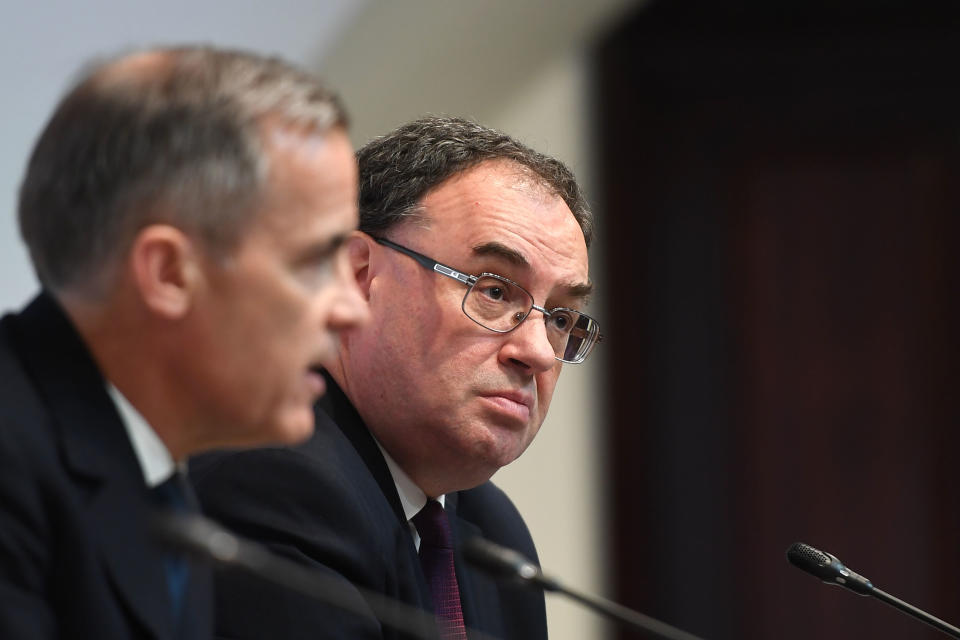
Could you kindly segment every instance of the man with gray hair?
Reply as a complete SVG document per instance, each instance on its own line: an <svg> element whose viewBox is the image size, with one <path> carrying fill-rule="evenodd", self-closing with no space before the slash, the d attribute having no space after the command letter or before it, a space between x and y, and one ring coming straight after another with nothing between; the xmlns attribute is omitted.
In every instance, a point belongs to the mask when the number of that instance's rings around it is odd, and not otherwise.
<svg viewBox="0 0 960 640"><path fill-rule="evenodd" d="M600 338L597 322L581 311L591 290L587 253L593 230L592 216L569 169L497 131L461 119L432 117L412 122L359 150L361 229L347 241L352 273L370 307L371 323L343 332L337 356L326 371L330 393L318 404L316 436L298 448L205 455L191 469L204 509L232 527L311 567L342 578L344 591L358 585L435 613L441 638L465 638L465 629L474 628L500 638L531 640L547 637L543 596L496 583L462 563L457 547L466 538L479 535L537 559L530 533L510 500L488 480L496 470L516 459L532 441L544 419L563 363L582 363ZM395 638L396 632L362 616L335 615L290 593L238 577L218 582L217 624L220 635L232 638Z"/></svg>
<svg viewBox="0 0 960 640"><path fill-rule="evenodd" d="M20 193L19 223L43 290L21 313L4 316L0 331L0 638L202 638L213 629L209 571L155 545L148 531L149 512L156 507L195 509L181 471L188 455L215 447L299 442L314 431L313 403L326 389L318 368L334 363L336 333L365 319L367 312L342 245L357 224L357 165L345 131L345 115L336 97L306 73L274 59L207 48L143 50L94 67L62 100L33 150Z"/></svg>

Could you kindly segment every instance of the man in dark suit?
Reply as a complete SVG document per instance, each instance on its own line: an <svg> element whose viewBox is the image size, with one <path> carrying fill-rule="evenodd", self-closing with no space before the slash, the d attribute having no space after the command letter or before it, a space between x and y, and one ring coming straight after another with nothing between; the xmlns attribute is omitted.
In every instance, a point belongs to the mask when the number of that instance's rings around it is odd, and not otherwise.
<svg viewBox="0 0 960 640"><path fill-rule="evenodd" d="M194 509L181 469L188 455L218 446L297 442L312 434L314 403L325 387L317 368L331 360L336 332L366 318L366 311L341 244L356 225L356 164L337 99L306 74L284 63L248 54L201 48L178 48L138 52L99 65L65 96L39 139L29 163L20 194L19 222L43 291L21 312L3 317L0 330L0 638L204 638L213 630L209 569L159 547L148 533L153 508Z"/></svg>
<svg viewBox="0 0 960 640"><path fill-rule="evenodd" d="M465 564L457 551L460 541L478 534L536 559L535 548L524 522L508 498L488 480L496 470L521 455L543 422L563 362L580 363L599 339L598 324L581 310L591 289L587 271L587 248L592 236L592 217L571 172L559 162L534 151L498 132L457 118L428 118L408 124L359 151L361 230L351 236L347 248L355 278L372 312L369 325L343 332L337 358L328 368L329 395L317 406L317 432L301 447L202 456L191 469L200 497L210 514L285 555L341 579L345 592L357 585L436 613L441 638L462 638L469 627L503 638L528 640L547 637L543 595L497 583ZM398 634L369 617L331 613L290 593L236 576L224 576L217 588L217 634L230 638L395 638Z"/></svg>

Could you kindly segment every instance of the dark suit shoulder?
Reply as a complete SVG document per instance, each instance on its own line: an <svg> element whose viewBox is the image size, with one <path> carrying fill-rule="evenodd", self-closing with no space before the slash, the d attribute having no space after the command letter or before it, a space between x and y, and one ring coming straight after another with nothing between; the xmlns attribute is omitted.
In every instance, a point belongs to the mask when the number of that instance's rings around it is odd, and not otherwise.
<svg viewBox="0 0 960 640"><path fill-rule="evenodd" d="M495 513L496 517L521 518L519 512L507 494L490 480L472 489L458 492L458 510L467 509L479 513Z"/></svg>
<svg viewBox="0 0 960 640"><path fill-rule="evenodd" d="M55 637L68 609L65 583L69 572L63 554L69 547L75 547L83 537L76 527L75 489L61 461L61 454L49 411L22 362L9 329L10 315L0 322L0 472L0 564L3 568L0 591L0 637Z"/></svg>
<svg viewBox="0 0 960 640"><path fill-rule="evenodd" d="M372 572L373 558L384 563L394 552L398 524L386 499L349 442L328 425L318 425L317 431L307 442L295 447L277 447L242 451L218 452L199 456L190 460L190 475L205 513L238 532L268 545L283 554L308 563L320 563L365 584L376 585L384 579Z"/></svg>
<svg viewBox="0 0 960 640"><path fill-rule="evenodd" d="M269 547L273 551L342 582L341 593L366 606L353 584L409 602L416 602L415 591L399 576L409 574L415 557L407 524L398 520L389 502L353 445L329 418L320 413L315 434L301 446L206 454L190 461L190 473L204 512L237 532ZM344 613L254 578L224 572L217 580L217 633L223 637L236 638L282 637L289 639L343 638L348 639L397 638L393 630L382 628L371 615L360 616Z"/></svg>
<svg viewBox="0 0 960 640"><path fill-rule="evenodd" d="M528 528L517 508L507 495L493 483L488 481L478 487L458 493L457 514L480 529L482 536L492 541L519 551L535 562L538 558L533 540Z"/></svg>
<svg viewBox="0 0 960 640"><path fill-rule="evenodd" d="M545 602L543 592L498 579L494 580L481 571L462 565L457 571L464 581L462 585L475 601L471 618L476 617L475 623L497 636L510 640L543 640L547 638ZM490 481L479 486L456 494L456 516L467 523L461 531L466 535L477 534L499 545L515 550L534 562L539 563L537 552L531 535L520 513L506 494ZM484 615L497 611L492 620L484 620Z"/></svg>
<svg viewBox="0 0 960 640"><path fill-rule="evenodd" d="M3 409L0 413L0 495L4 496L3 504L12 510L15 503L23 503L18 515L25 518L39 517L40 509L50 499L41 497L41 492L55 493L63 488L56 480L64 475L59 459L58 449L49 414L13 348L6 328L8 317L0 325L0 405ZM35 527L36 538L46 529L35 521L29 524Z"/></svg>
<svg viewBox="0 0 960 640"><path fill-rule="evenodd" d="M28 442L32 444L40 440L49 445L51 441L49 429L38 429L37 422L46 422L47 414L36 388L32 382L13 344L14 339L9 330L10 315L0 320L0 406L4 407L0 415L0 441L4 446L12 449L25 446Z"/></svg>

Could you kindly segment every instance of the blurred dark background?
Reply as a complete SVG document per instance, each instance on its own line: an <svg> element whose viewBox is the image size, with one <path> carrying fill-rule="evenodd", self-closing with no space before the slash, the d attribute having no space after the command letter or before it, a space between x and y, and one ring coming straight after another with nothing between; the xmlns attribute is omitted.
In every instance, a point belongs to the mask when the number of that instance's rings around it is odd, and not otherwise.
<svg viewBox="0 0 960 640"><path fill-rule="evenodd" d="M797 540L830 552L883 589L955 624L960 623L960 520L955 457L960 449L957 402L960 265L957 249L960 212L960 2L722 2L674 0L649 3L602 40L597 49L602 201L605 210L609 353L612 565L616 599L708 638L936 638L944 636L878 602L826 585L788 565L784 551Z"/></svg>

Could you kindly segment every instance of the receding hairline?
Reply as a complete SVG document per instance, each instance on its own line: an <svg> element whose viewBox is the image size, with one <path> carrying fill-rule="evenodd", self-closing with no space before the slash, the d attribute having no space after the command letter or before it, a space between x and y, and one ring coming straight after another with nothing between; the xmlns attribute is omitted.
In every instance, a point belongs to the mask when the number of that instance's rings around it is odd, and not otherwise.
<svg viewBox="0 0 960 640"><path fill-rule="evenodd" d="M168 222L226 251L259 210L258 202L270 165L265 132L278 122L306 137L346 129L349 120L338 95L315 74L278 58L238 49L186 44L129 50L92 59L82 66L47 122L30 155L17 206L21 235L27 244L38 279L52 291L74 289L97 293L111 280L136 229L150 222Z"/></svg>
<svg viewBox="0 0 960 640"><path fill-rule="evenodd" d="M91 75L90 81L99 88L106 88L113 83L134 80L140 80L155 79L157 75L169 76L174 70L176 60L183 52L173 49L155 49L126 54L104 64Z"/></svg>
<svg viewBox="0 0 960 640"><path fill-rule="evenodd" d="M276 57L265 56L239 49L184 45L134 50L91 64L75 88L75 92L98 94L102 100L129 100L146 109L153 98L158 110L176 103L189 108L220 107L228 103L232 104L239 121L246 120L260 124L266 120L281 120L301 126L306 131L314 130L320 132L337 127L349 128L349 119L338 95L318 77L311 72ZM227 98L224 102L205 105L213 86ZM271 92L284 82L288 83L283 97ZM262 74L275 74L266 82L262 82ZM254 98L262 89L266 94ZM245 91L249 98L240 97Z"/></svg>

